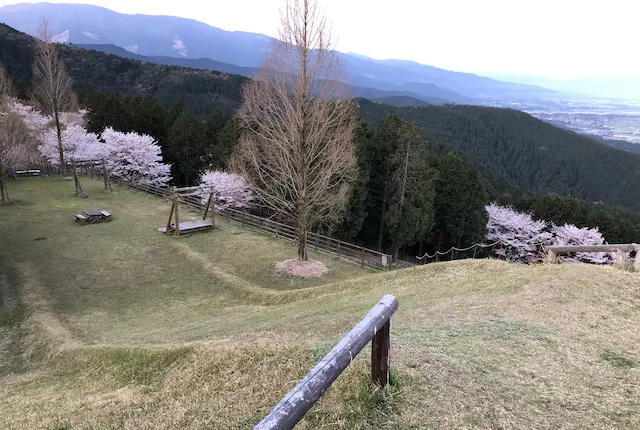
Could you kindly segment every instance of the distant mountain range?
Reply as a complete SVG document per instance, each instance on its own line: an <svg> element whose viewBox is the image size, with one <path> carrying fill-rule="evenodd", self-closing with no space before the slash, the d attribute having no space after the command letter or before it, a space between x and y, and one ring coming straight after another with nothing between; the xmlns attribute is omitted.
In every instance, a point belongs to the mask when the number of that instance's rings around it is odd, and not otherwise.
<svg viewBox="0 0 640 430"><path fill-rule="evenodd" d="M109 54L141 61L164 65L178 66L199 69L212 70L239 75L247 77L251 77L257 72L258 68L237 66L232 64L220 62L209 58L197 58L197 59L162 56L144 56L139 54L133 53L115 45L105 44L90 44L84 45L76 44L75 46L86 49L100 51ZM372 99L384 99L405 98L409 100L414 100L418 105L439 104L444 104L453 102L450 98L422 95L416 92L406 91L391 91L374 88L351 85L353 96ZM451 95L445 91L434 91L434 93L443 93L444 97ZM455 99L461 102L462 100L461 96L456 96Z"/></svg>
<svg viewBox="0 0 640 430"><path fill-rule="evenodd" d="M98 45L93 48L109 52L119 47L129 53L149 57L148 61L210 69L250 76L253 68L260 66L271 41L270 37L256 33L224 31L195 20L168 16L135 15L121 14L102 7L80 4L25 3L0 7L0 21L16 29L35 36L40 21L44 16L48 19L58 42L84 45ZM339 53L346 65L350 83L356 87L385 91L393 94L381 94L373 97L409 96L431 103L479 103L485 98L524 99L554 97L558 93L539 86L507 82L467 73L454 72L408 61L394 60L377 60L359 55ZM190 60L188 64L171 59Z"/></svg>

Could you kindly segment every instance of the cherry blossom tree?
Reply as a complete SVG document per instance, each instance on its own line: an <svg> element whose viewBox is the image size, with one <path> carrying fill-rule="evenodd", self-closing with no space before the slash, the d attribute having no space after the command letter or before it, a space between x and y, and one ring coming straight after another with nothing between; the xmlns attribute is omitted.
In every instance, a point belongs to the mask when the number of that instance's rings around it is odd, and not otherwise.
<svg viewBox="0 0 640 430"><path fill-rule="evenodd" d="M32 138L38 140L47 129L50 124L50 119L35 108L16 99L11 99L8 104L8 110L13 112L19 116L27 128L28 128Z"/></svg>
<svg viewBox="0 0 640 430"><path fill-rule="evenodd" d="M65 155L65 163L70 163L72 168L74 180L76 188L76 195L80 197L84 196L81 184L76 169L76 162L83 160L93 160L102 159L105 155L105 146L99 142L96 134L87 132L84 127L75 123L63 124L59 134L57 128L50 128L43 133L42 139L42 143L39 148L42 155L53 165L59 165L60 141L62 144L62 150Z"/></svg>
<svg viewBox="0 0 640 430"><path fill-rule="evenodd" d="M249 183L241 176L236 174L219 171L206 171L201 176L200 186L211 188L214 192L214 206L217 211L223 211L230 208L239 209L248 207L253 199ZM206 203L208 196L204 194L202 203Z"/></svg>
<svg viewBox="0 0 640 430"><path fill-rule="evenodd" d="M508 261L516 263L532 263L538 260L538 249L540 245L548 245L552 243L552 235L548 230L547 224L543 220L535 221L530 214L517 212L510 207L501 206L496 204L490 204L485 207L488 215L487 228L487 237L489 241L501 241L501 252Z"/></svg>
<svg viewBox="0 0 640 430"><path fill-rule="evenodd" d="M105 154L105 146L99 142L96 134L87 132L85 128L79 125L73 123L64 125L61 133L63 150L67 162L76 162L82 160L97 160L103 158ZM40 146L40 151L47 161L53 165L59 165L59 152L57 131L52 128L45 130L42 136L42 143Z"/></svg>
<svg viewBox="0 0 640 430"><path fill-rule="evenodd" d="M15 171L27 163L34 140L29 126L36 116L30 115L31 110L20 103L12 97L12 87L10 81L1 64L0 65L0 200L9 201L9 195L7 185L7 178L15 173ZM41 116L37 118L45 118Z"/></svg>
<svg viewBox="0 0 640 430"><path fill-rule="evenodd" d="M563 226L555 226L551 229L554 236L554 244L560 246L591 245L600 245L605 243L605 240L598 228L580 228L570 224L566 224ZM613 261L609 253L603 252L584 252L575 254L574 258L570 256L562 258L566 262L586 262L598 264L611 264Z"/></svg>
<svg viewBox="0 0 640 430"><path fill-rule="evenodd" d="M161 148L152 136L130 132L119 132L108 126L101 134L101 138L105 146L107 168L111 174L129 181L154 186L165 186L171 180L169 164L162 163Z"/></svg>
<svg viewBox="0 0 640 430"><path fill-rule="evenodd" d="M0 113L0 193L2 201L8 201L9 197L7 185L7 177L11 176L21 166L27 161L29 140L28 130L18 115L13 112L5 111Z"/></svg>

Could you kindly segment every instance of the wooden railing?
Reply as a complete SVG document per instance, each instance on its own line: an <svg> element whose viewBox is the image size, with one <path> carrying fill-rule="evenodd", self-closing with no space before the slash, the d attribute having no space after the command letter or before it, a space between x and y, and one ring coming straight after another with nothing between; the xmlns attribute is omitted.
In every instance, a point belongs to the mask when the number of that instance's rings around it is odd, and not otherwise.
<svg viewBox="0 0 640 430"><path fill-rule="evenodd" d="M390 319L399 306L398 301L393 295L385 295L342 339L329 353L324 356L310 372L291 389L277 405L273 407L266 417L255 426L253 430L285 430L292 429L347 367L361 350L371 341L372 345L371 364L371 373L373 381L381 387L387 387L390 382L390 362L389 358L390 340Z"/></svg>
<svg viewBox="0 0 640 430"><path fill-rule="evenodd" d="M332 255L336 257L359 263L360 265L379 269L390 269L392 259L390 255L313 232L307 232L308 246L312 249ZM296 232L294 227L286 224L233 209L228 209L216 214L223 218L240 224L244 227L251 228L270 233L277 237L292 241L296 241ZM150 194L156 197L165 198L170 196L170 189L132 183L122 179L113 177L112 181L117 184ZM181 203L191 209L200 212L204 211L204 206L198 196L189 196L180 199Z"/></svg>
<svg viewBox="0 0 640 430"><path fill-rule="evenodd" d="M640 245L636 244L605 244L601 245L584 245L562 246L546 246L545 249L547 252L546 262L556 263L558 260L558 255L579 252L607 252L614 253L615 257L615 265L624 266L626 262L628 253L634 252L635 254L633 261L631 264L635 271L640 271Z"/></svg>

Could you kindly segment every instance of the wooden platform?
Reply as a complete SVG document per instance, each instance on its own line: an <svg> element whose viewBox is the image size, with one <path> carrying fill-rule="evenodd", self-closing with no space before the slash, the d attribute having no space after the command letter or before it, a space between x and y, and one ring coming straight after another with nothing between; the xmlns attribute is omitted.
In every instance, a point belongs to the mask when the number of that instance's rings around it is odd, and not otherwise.
<svg viewBox="0 0 640 430"><path fill-rule="evenodd" d="M209 230L214 228L213 224L211 220L207 219L208 220L199 220L183 222L179 223L180 234L186 234L196 232ZM176 226L174 222L167 231L167 227L158 227L157 230L163 233L172 234L176 234Z"/></svg>

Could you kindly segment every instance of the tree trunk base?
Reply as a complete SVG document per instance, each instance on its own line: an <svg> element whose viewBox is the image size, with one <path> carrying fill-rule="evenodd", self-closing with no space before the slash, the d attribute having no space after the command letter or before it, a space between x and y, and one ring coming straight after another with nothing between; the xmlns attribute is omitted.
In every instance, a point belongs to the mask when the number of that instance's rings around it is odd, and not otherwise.
<svg viewBox="0 0 640 430"><path fill-rule="evenodd" d="M321 277L328 273L328 269L326 265L320 261L312 260L301 261L295 259L291 259L276 263L276 271L280 274L295 277L306 278Z"/></svg>

